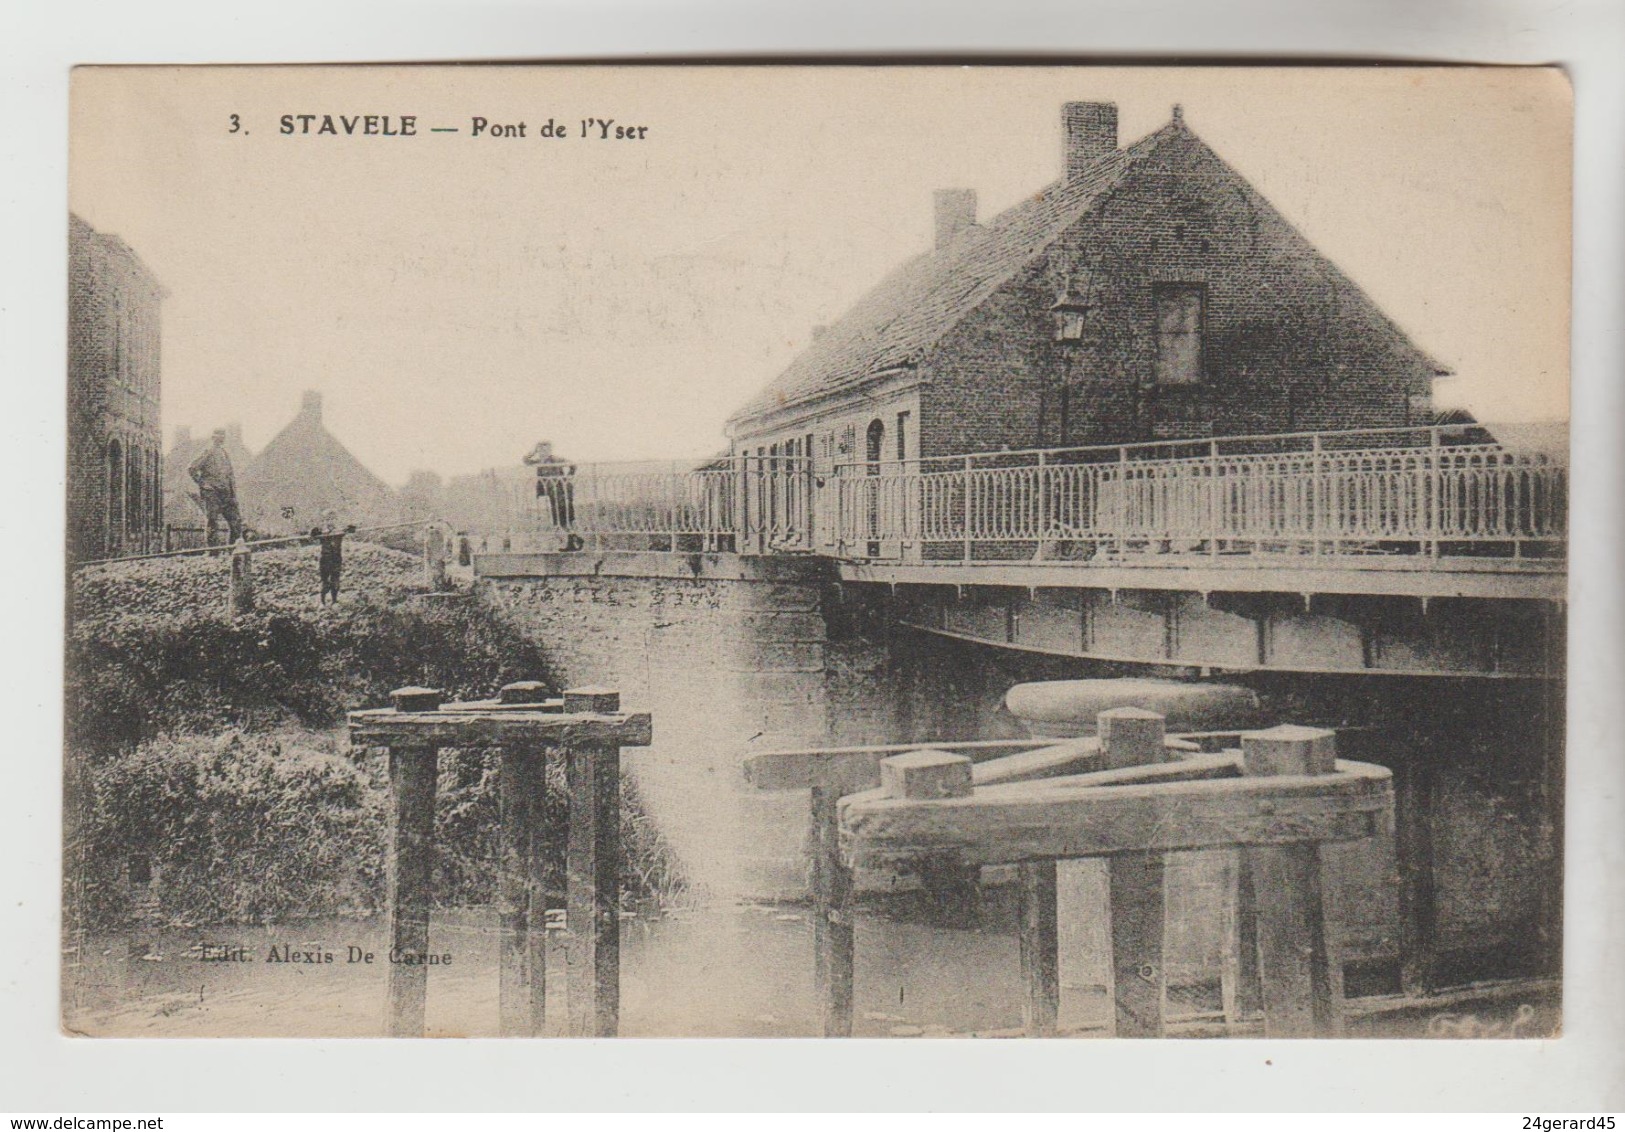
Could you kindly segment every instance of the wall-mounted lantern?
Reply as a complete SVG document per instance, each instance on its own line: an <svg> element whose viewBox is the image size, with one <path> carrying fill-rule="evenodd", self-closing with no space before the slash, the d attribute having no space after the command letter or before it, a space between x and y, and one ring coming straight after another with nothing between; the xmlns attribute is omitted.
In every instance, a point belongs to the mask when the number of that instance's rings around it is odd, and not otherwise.
<svg viewBox="0 0 1625 1132"><path fill-rule="evenodd" d="M1054 340L1063 343L1083 343L1096 337L1093 324L1096 307L1090 298L1088 282L1081 288L1073 281L1067 285L1050 308L1054 326Z"/></svg>

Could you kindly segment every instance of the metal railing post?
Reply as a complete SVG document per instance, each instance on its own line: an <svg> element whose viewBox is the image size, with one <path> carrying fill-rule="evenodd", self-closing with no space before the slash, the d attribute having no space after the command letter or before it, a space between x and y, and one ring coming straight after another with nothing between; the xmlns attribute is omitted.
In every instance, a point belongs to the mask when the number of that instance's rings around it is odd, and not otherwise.
<svg viewBox="0 0 1625 1132"><path fill-rule="evenodd" d="M968 455L964 459L963 474L964 478L963 495L964 512L962 522L963 546L963 561L967 563L972 562L972 529L971 525L972 505L972 475L973 457Z"/></svg>
<svg viewBox="0 0 1625 1132"><path fill-rule="evenodd" d="M1040 452L1038 456L1037 473L1037 483L1039 495L1038 520L1038 540L1035 558L1041 560L1044 556L1045 543L1050 533L1050 494L1048 469L1046 453Z"/></svg>
<svg viewBox="0 0 1625 1132"><path fill-rule="evenodd" d="M1324 515L1325 503L1322 497L1323 489L1323 468L1321 439L1317 434L1312 441L1311 484L1311 506L1310 529L1312 541L1312 553L1317 556L1322 553L1321 533L1324 527Z"/></svg>
<svg viewBox="0 0 1625 1132"><path fill-rule="evenodd" d="M1443 500L1442 487L1442 473L1440 465L1440 430L1436 427L1429 428L1430 450L1429 462L1431 485L1431 516L1427 528L1432 533L1433 537L1429 544L1429 553L1436 558L1439 554L1439 539L1443 529L1441 509Z"/></svg>
<svg viewBox="0 0 1625 1132"><path fill-rule="evenodd" d="M1117 534L1117 554L1122 557L1126 552L1128 509L1129 505L1128 494L1128 448L1124 446L1119 448L1119 472L1118 513L1115 525Z"/></svg>

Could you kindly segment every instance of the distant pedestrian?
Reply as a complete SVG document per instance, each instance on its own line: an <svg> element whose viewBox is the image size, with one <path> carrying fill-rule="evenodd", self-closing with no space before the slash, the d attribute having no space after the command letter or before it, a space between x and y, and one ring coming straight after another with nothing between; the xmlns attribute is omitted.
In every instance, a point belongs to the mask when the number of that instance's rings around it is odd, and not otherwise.
<svg viewBox="0 0 1625 1132"><path fill-rule="evenodd" d="M554 527L565 535L565 549L572 551L581 549L585 542L574 531L574 479L577 469L573 463L554 454L549 441L540 441L525 459L525 463L536 467L537 478L536 497L548 500Z"/></svg>
<svg viewBox="0 0 1625 1132"><path fill-rule="evenodd" d="M229 542L235 544L243 535L243 525L236 498L233 468L225 447L226 431L218 428L213 434L211 445L189 466L188 473L198 488L200 501L206 517L206 541L209 546L218 545L217 526L221 519L226 520Z"/></svg>

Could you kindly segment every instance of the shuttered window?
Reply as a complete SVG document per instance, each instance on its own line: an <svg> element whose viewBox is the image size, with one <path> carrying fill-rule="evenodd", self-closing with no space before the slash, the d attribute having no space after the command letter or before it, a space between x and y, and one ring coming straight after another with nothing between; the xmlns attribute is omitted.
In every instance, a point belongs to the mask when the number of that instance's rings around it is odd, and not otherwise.
<svg viewBox="0 0 1625 1132"><path fill-rule="evenodd" d="M1170 284L1156 286L1155 291L1157 338L1157 359L1156 380L1159 385L1188 385L1202 381L1202 335L1204 316L1205 288L1200 285Z"/></svg>

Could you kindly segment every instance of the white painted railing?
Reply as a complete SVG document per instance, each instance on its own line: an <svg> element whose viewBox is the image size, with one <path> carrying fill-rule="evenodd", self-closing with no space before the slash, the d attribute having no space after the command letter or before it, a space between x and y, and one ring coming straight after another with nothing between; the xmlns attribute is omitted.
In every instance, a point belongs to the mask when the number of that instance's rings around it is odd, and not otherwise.
<svg viewBox="0 0 1625 1132"><path fill-rule="evenodd" d="M1142 553L1490 554L1512 557L1560 555L1566 535L1567 467L1558 457L1510 451L1495 444L1426 443L1364 448L1324 445L1313 441L1299 450L1155 458L1141 449L1103 449L993 454L920 462L845 465L837 473L834 552L845 556L948 560L1075 559ZM1268 439L1282 447L1300 438L1280 437Z"/></svg>
<svg viewBox="0 0 1625 1132"><path fill-rule="evenodd" d="M581 549L759 553L787 552L810 549L812 479L806 459L785 457L737 457L697 463L604 463L580 465L573 474L504 484L494 505L502 517L482 534L481 547L491 550L555 550L573 546L570 536L575 535Z"/></svg>
<svg viewBox="0 0 1625 1132"><path fill-rule="evenodd" d="M1420 569L1430 557L1458 554L1560 561L1566 540L1567 468L1563 455L1519 451L1494 443L1481 429L1449 428L1221 438L1105 448L988 453L921 461L860 463L817 469L803 457L737 457L690 464L595 464L556 479L505 485L503 546L488 549L550 549L578 543L585 549L802 553L882 560L996 562L1113 559L1145 554L1411 556Z"/></svg>

